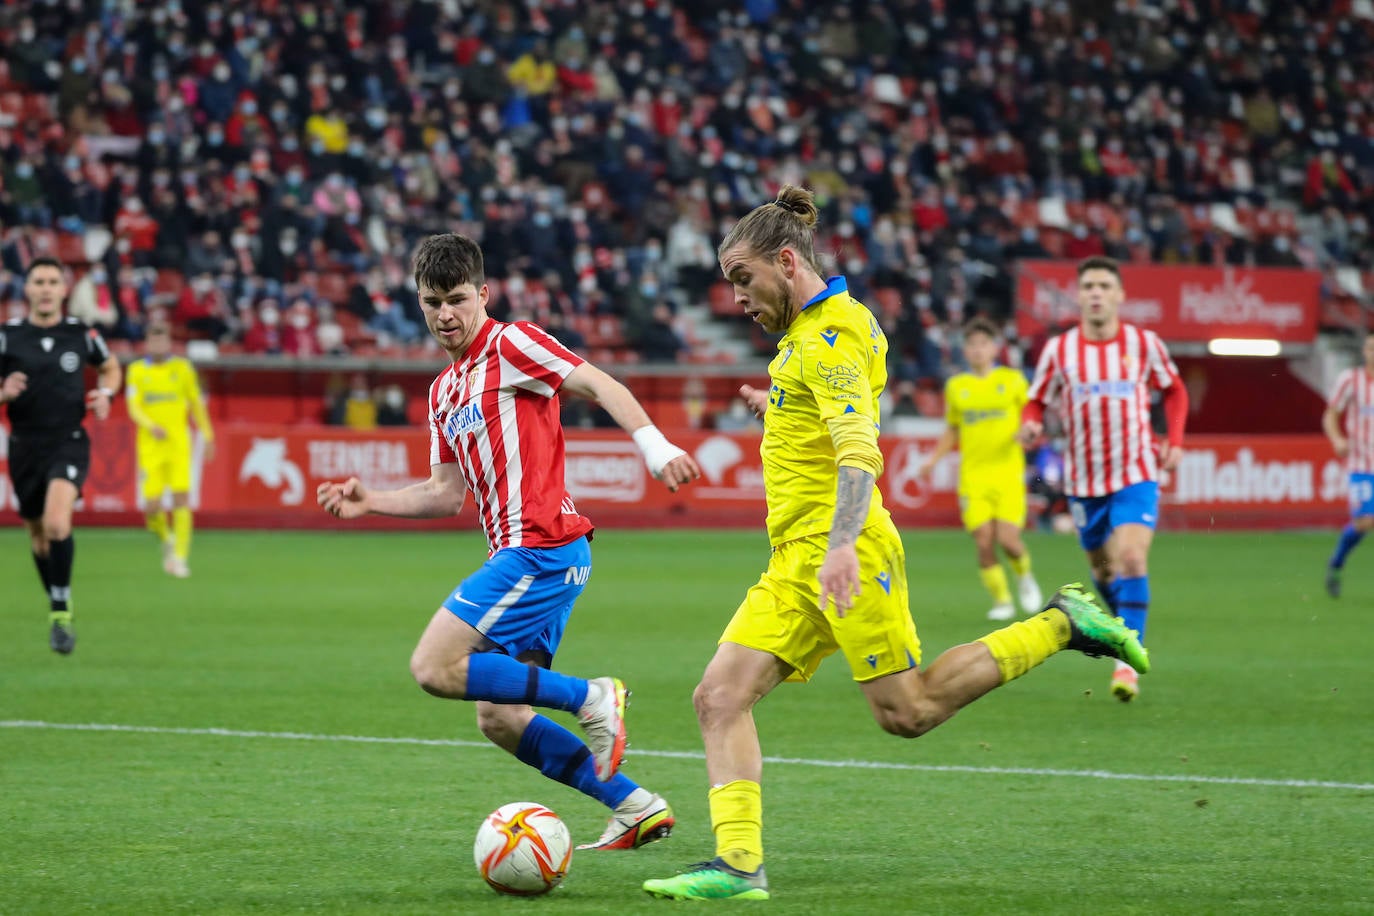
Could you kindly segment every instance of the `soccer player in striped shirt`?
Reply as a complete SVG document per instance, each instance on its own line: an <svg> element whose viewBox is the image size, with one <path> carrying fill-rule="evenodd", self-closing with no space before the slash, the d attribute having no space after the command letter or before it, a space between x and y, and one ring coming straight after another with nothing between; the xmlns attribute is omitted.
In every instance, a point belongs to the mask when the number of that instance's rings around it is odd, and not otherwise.
<svg viewBox="0 0 1374 916"><path fill-rule="evenodd" d="M1041 435L1045 410L1053 403L1060 408L1068 442L1065 453L1066 489L1072 514L1099 592L1127 626L1144 638L1150 598L1147 561L1159 510L1158 474L1178 466L1189 404L1187 394L1163 342L1152 332L1120 320L1119 309L1125 297L1118 266L1110 257L1091 257L1079 263L1077 297L1082 317L1079 325L1052 339L1043 350L1023 413L1022 438L1029 444ZM1156 452L1150 421L1150 389L1162 389L1168 433ZM1135 672L1126 665L1116 665L1111 684L1112 694L1128 702L1140 692Z"/></svg>
<svg viewBox="0 0 1374 916"><path fill-rule="evenodd" d="M471 492L489 545L489 559L442 601L413 653L410 669L423 690L440 697L476 701L478 726L487 738L523 762L605 804L613 813L602 838L582 848L630 849L669 835L675 819L665 800L617 773L625 746L624 714L627 692L619 678L577 678L549 669L573 607L591 575L591 522L578 511L564 484L564 437L559 420L559 392L568 392L594 400L635 439L653 476L673 490L700 476L694 460L662 436L629 390L530 322L501 323L487 316L488 290L480 247L465 236L444 233L422 241L413 268L427 327L452 360L430 389L431 478L401 490L368 490L358 479L320 484L316 498L327 511L345 520L370 513L411 518L435 518L456 515ZM587 738L583 740L531 707L576 713Z"/></svg>
<svg viewBox="0 0 1374 916"><path fill-rule="evenodd" d="M1341 575L1347 556L1374 525L1374 335L1367 335L1363 343L1363 366L1346 369L1339 377L1322 419L1323 428L1337 456L1346 458L1349 476L1349 500L1351 519L1342 532L1328 566L1325 589L1332 598L1340 597Z"/></svg>
<svg viewBox="0 0 1374 916"><path fill-rule="evenodd" d="M909 608L904 545L875 485L884 465L878 442L878 400L886 383L887 340L871 311L850 294L844 276L822 278L813 240L818 211L811 191L784 185L776 198L741 219L721 243L717 256L740 309L769 333L782 333L766 392L745 385L740 393L765 425L761 445L771 557L761 579L749 589L723 634L693 696L705 748L715 856L672 877L644 881L644 891L661 898L763 900L771 896L763 865L761 776L763 759L752 708L785 681L809 681L826 657L840 651L877 724L890 734L913 739L940 725L964 707L1065 649L1128 659L1148 671L1148 658L1135 636L1076 585L1062 587L1041 612L944 652L922 670L920 644Z"/></svg>

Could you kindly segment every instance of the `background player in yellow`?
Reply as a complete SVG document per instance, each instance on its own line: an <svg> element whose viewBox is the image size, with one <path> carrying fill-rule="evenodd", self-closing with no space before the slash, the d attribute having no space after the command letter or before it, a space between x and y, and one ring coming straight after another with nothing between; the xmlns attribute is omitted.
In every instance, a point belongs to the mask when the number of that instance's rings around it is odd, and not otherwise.
<svg viewBox="0 0 1374 916"><path fill-rule="evenodd" d="M205 461L213 459L214 434L204 406L195 369L188 359L172 354L170 328L164 324L153 324L148 327L145 347L146 357L130 364L127 371L127 402L129 415L138 428L137 447L141 493L144 501L147 527L162 543L164 572L182 579L190 575L188 563L193 524L189 502L193 449L188 417L192 417L204 440ZM163 503L166 492L171 492L171 521L170 526Z"/></svg>
<svg viewBox="0 0 1374 916"><path fill-rule="evenodd" d="M905 557L900 537L875 485L884 464L878 445L878 398L886 383L887 342L869 310L849 295L844 277L822 279L812 237L819 213L810 192L786 185L775 201L753 210L722 241L718 257L740 308L770 333L785 333L769 369L772 383L767 394L745 385L740 393L765 423L761 447L772 552L767 569L740 604L694 694L711 786L708 799L717 855L671 878L647 880L642 887L654 896L682 899L765 899L770 895L763 867L761 774L762 754L752 710L757 702L786 680L808 680L826 656L842 651L878 725L891 734L915 738L946 720L960 708L1066 648L1125 659L1144 672L1149 660L1132 634L1076 585L1060 589L1044 612L946 652L920 670L920 646L907 602Z"/></svg>
<svg viewBox="0 0 1374 916"><path fill-rule="evenodd" d="M975 542L981 579L994 601L988 620L1009 620L1015 616L1010 588L996 552L1000 545L1017 577L1021 610L1029 615L1039 610L1044 597L1031 571L1031 557L1021 537L1026 517L1025 455L1018 438L1021 411L1027 400L1028 383L1019 371L994 364L1000 339L997 329L987 318L975 317L963 329L963 350L970 371L952 376L944 386L947 425L933 452L918 471L919 477L928 478L936 464L958 444L960 453L959 496L963 523Z"/></svg>

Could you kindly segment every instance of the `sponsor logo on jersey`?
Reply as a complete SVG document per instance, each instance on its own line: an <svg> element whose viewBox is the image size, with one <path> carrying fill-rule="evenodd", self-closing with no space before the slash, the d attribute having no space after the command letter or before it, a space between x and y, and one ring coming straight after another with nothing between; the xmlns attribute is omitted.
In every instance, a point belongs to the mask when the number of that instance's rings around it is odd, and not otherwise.
<svg viewBox="0 0 1374 916"><path fill-rule="evenodd" d="M1093 382L1081 382L1073 385L1073 395L1075 400L1085 400L1091 398L1113 398L1124 399L1134 397L1138 387L1138 382L1127 379L1120 380L1108 380Z"/></svg>
<svg viewBox="0 0 1374 916"><path fill-rule="evenodd" d="M484 424L484 418L479 404L474 402L464 406L457 412L449 415L445 423L445 434L450 442L456 441L458 437L472 433Z"/></svg>

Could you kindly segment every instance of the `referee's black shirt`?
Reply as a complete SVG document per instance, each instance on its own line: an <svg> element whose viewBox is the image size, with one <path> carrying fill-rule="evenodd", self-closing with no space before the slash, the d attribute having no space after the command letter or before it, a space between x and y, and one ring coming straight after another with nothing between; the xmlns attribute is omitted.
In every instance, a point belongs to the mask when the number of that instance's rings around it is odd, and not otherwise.
<svg viewBox="0 0 1374 916"><path fill-rule="evenodd" d="M85 364L99 366L110 356L109 349L98 331L78 319L69 317L50 327L40 327L23 318L0 325L0 381L16 370L27 375L26 390L7 405L12 434L19 436L57 436L80 428L86 412L86 389L83 370Z"/></svg>

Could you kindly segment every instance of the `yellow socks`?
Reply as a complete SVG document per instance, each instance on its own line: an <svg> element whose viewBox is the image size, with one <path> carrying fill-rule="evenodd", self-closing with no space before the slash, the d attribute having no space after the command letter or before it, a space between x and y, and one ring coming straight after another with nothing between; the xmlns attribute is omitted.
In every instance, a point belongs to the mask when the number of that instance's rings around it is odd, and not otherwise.
<svg viewBox="0 0 1374 916"><path fill-rule="evenodd" d="M988 647L1000 671L1003 684L1021 676L1056 652L1067 647L1071 633L1070 623L1066 614L1054 607L1025 620L1014 623L978 639Z"/></svg>
<svg viewBox="0 0 1374 916"><path fill-rule="evenodd" d="M169 529L167 515L163 510L148 513L146 517L146 528L157 537L160 542L168 540L169 534Z"/></svg>
<svg viewBox="0 0 1374 916"><path fill-rule="evenodd" d="M188 558L192 534L193 524L192 513L189 507L172 509L173 525L174 548L176 556L183 561Z"/></svg>
<svg viewBox="0 0 1374 916"><path fill-rule="evenodd" d="M1030 573L1031 569L1031 556L1027 549L1020 557L1008 557L1008 561L1014 574L1019 578L1024 577Z"/></svg>
<svg viewBox="0 0 1374 916"><path fill-rule="evenodd" d="M996 564L992 566L980 568L979 573L981 580L996 604L1011 604L1011 594L1005 573L1000 564Z"/></svg>
<svg viewBox="0 0 1374 916"><path fill-rule="evenodd" d="M712 787L709 793L709 804L712 827L715 834L717 855L732 867L747 872L757 871L762 865L761 787L759 783L747 780L736 780L725 784Z"/></svg>

